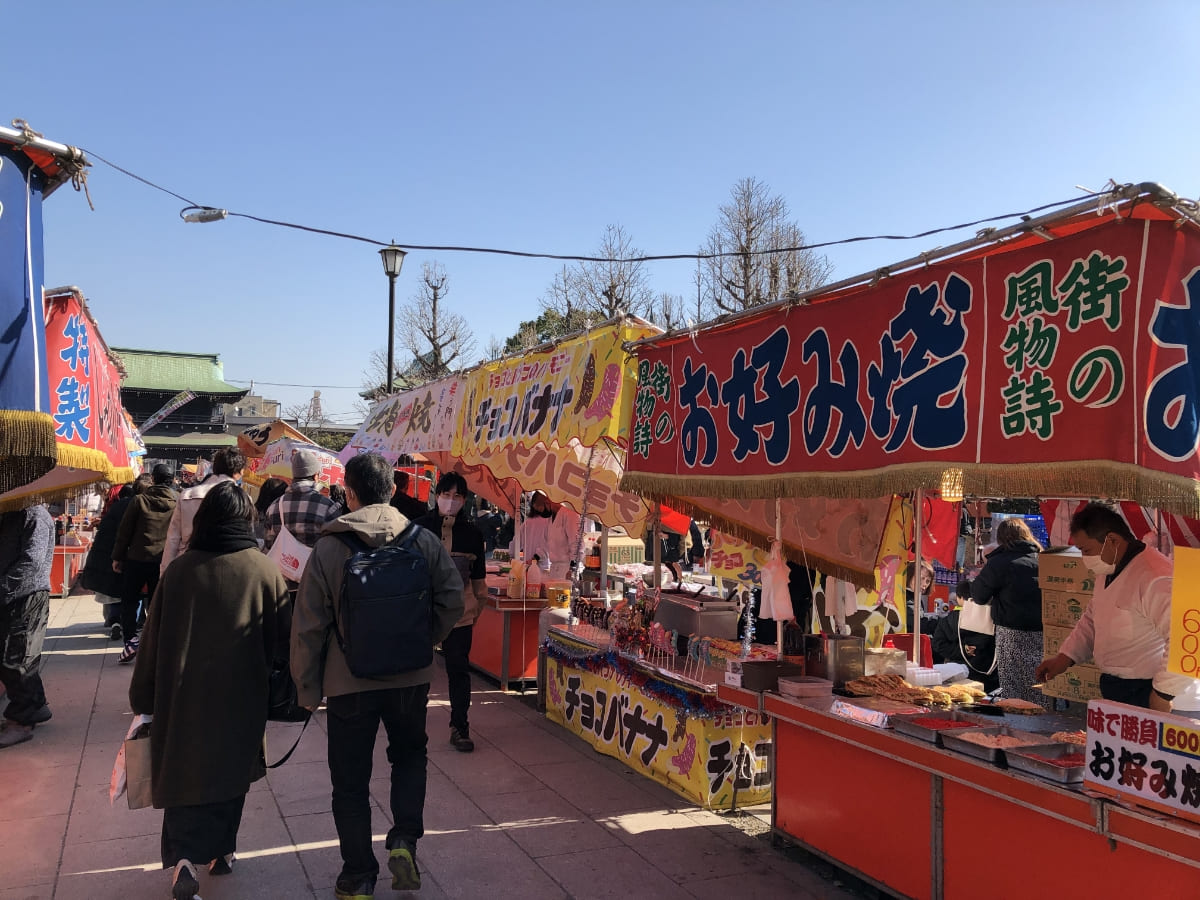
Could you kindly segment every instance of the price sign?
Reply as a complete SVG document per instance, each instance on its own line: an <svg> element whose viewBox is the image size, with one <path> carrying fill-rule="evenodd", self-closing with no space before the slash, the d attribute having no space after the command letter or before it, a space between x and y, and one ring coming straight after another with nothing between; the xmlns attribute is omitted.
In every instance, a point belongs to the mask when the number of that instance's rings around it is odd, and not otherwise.
<svg viewBox="0 0 1200 900"><path fill-rule="evenodd" d="M1174 572L1172 581L1171 626L1167 669L1171 672L1192 677L1200 677L1200 579L1200 550L1176 546L1174 553Z"/></svg>

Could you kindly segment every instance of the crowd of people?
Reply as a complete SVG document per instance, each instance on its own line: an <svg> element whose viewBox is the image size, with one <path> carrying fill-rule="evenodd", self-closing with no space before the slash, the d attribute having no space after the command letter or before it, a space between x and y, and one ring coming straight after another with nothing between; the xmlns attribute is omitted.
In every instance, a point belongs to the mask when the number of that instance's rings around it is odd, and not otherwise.
<svg viewBox="0 0 1200 900"><path fill-rule="evenodd" d="M292 455L290 481L268 479L253 502L241 485L246 461L237 450L219 451L206 478L176 493L171 471L164 465L109 493L82 577L85 587L110 600L105 627L124 640L120 662L134 664L128 696L133 713L150 717L152 804L163 811L161 863L172 870L173 900L197 897L202 867L217 876L232 872L245 795L265 770L263 747L271 672L290 672L296 704L310 713L325 701L333 814L344 863L335 890L341 900L370 900L380 867L372 849L369 785L375 739L381 723L387 735L393 824L387 835L387 867L398 890L416 890L421 882L415 848L422 837L427 744L426 717L434 645L444 653L450 701L450 743L461 752L471 752L469 671L473 629L486 601L484 557L505 539L506 517L472 499L463 476L447 472L435 485L432 507L410 496L406 477L376 453L356 456L345 466L345 485L337 491L319 486L320 456L306 449ZM1140 706L1186 712L1200 708L1198 682L1165 672L1172 573L1170 560L1134 537L1124 519L1110 507L1091 502L1071 519L1071 538L1097 581L1092 601L1058 653L1044 660L1038 561L1042 548L1022 518L1006 518L996 529L996 543L973 581L960 581L951 610L922 622L939 660L962 662L990 690L1052 706L1035 686L1090 658L1100 668L1103 697ZM0 515L0 679L7 694L0 749L26 741L52 716L40 674L49 607L49 579L55 536L53 519L44 505ZM350 620L362 591L402 591L389 550L408 554L404 578L417 580L424 635L408 661L381 672L363 670L372 630ZM581 532L579 515L535 491L523 534L530 564L545 578L567 578ZM934 572L927 566L909 571L909 614L925 614ZM687 566L697 542L695 527L663 545L664 562ZM962 602L989 608L992 634L963 627ZM300 568L287 569L274 551L285 544ZM218 702L223 725L214 731L207 713Z"/></svg>

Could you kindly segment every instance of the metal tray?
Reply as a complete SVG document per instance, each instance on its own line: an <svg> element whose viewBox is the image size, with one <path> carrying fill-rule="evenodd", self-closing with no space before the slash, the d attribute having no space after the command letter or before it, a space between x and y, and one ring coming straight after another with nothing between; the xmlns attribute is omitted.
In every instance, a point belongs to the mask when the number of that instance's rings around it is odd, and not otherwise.
<svg viewBox="0 0 1200 900"><path fill-rule="evenodd" d="M1030 746L1045 745L1045 736L1016 729L1006 725L987 726L976 729L962 729L956 734L943 734L943 747L988 762L1002 766L1006 764L1005 749L987 747L962 739L968 734L1004 735L1027 740Z"/></svg>
<svg viewBox="0 0 1200 900"><path fill-rule="evenodd" d="M990 723L963 710L955 708L950 710L931 711L927 713L916 715L896 715L891 717L890 722L892 726L898 733L933 743L938 746L944 746L940 737L948 731L928 728L921 724L921 720L932 719L946 719L971 723L973 727L987 727ZM948 733L956 733L965 729L953 729Z"/></svg>
<svg viewBox="0 0 1200 900"><path fill-rule="evenodd" d="M1055 766L1035 758L1031 754L1052 758L1057 758L1072 753L1086 752L1085 748L1080 745L1055 742L1054 743L1022 748L1016 748L1007 752L1007 762L1011 768L1039 776L1048 780L1064 784L1082 783L1085 765L1067 767Z"/></svg>

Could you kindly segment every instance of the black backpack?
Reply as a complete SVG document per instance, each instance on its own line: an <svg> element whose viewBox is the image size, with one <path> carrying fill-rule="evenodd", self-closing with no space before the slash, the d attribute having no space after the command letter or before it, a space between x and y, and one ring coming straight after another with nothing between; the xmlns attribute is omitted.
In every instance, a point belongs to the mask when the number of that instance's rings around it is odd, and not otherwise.
<svg viewBox="0 0 1200 900"><path fill-rule="evenodd" d="M353 551L345 563L339 616L333 628L352 675L359 678L377 679L427 667L433 663L432 585L427 559L415 543L421 528L413 523L393 541L378 548L371 548L356 535L343 531L334 534Z"/></svg>

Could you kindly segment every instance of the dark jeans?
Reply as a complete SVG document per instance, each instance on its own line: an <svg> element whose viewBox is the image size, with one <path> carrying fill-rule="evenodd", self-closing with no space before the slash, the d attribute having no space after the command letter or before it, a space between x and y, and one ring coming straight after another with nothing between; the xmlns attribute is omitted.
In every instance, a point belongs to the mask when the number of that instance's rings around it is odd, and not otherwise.
<svg viewBox="0 0 1200 900"><path fill-rule="evenodd" d="M154 594L159 578L159 568L161 563L160 559L148 562L124 560L122 572L121 623L124 640L129 641L137 633L139 617L138 612L143 586L146 586L147 604Z"/></svg>
<svg viewBox="0 0 1200 900"><path fill-rule="evenodd" d="M327 698L328 761L332 785L332 808L343 860L342 874L356 879L376 876L380 868L373 852L369 787L373 752L380 720L389 736L387 754L391 769L390 805L394 824L387 834L387 846L392 849L401 841L416 842L423 834L423 808L425 800L427 755L426 718L429 684L378 690Z"/></svg>
<svg viewBox="0 0 1200 900"><path fill-rule="evenodd" d="M1102 673L1099 682L1101 694L1104 699L1127 704L1144 708L1150 708L1150 696L1153 684L1153 679L1128 679Z"/></svg>
<svg viewBox="0 0 1200 900"><path fill-rule="evenodd" d="M24 725L32 724L31 717L47 703L40 675L42 661L41 656L48 619L49 591L39 591L25 597L16 599L0 607L0 682L4 685L9 701L4 714L6 719Z"/></svg>
<svg viewBox="0 0 1200 900"><path fill-rule="evenodd" d="M468 714L471 690L469 654L471 649L473 634L473 626L462 626L452 630L441 644L444 656L448 682L448 691L451 705L450 726L465 733L469 732Z"/></svg>
<svg viewBox="0 0 1200 900"><path fill-rule="evenodd" d="M229 800L192 806L168 807L164 809L161 839L161 855L163 868L172 868L183 858L202 868L215 859L234 853L245 801L245 794Z"/></svg>

